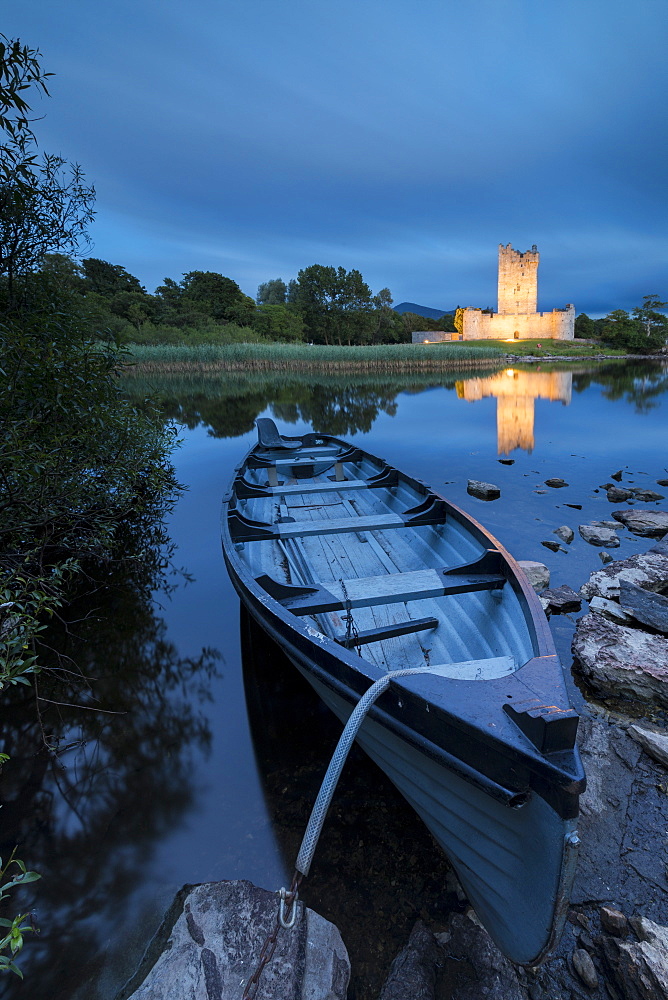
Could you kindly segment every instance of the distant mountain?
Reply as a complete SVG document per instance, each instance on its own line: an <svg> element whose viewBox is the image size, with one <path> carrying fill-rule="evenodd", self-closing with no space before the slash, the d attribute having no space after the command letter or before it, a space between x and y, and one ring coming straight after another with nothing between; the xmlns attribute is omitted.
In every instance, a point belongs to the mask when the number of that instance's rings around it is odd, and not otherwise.
<svg viewBox="0 0 668 1000"><path fill-rule="evenodd" d="M454 315L456 309L447 310L437 309L420 305L412 302L403 302L398 305L393 307L396 312L402 314L408 312L414 313L423 317L433 319L439 319L445 315Z"/></svg>

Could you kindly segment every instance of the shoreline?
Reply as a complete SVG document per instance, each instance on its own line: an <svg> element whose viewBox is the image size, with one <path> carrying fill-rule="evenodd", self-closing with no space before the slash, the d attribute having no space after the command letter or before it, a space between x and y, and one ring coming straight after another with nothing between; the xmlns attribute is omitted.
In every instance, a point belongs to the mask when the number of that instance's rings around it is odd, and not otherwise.
<svg viewBox="0 0 668 1000"><path fill-rule="evenodd" d="M329 374L367 373L372 374L407 374L425 372L448 372L485 367L503 367L509 364L572 363L615 361L668 361L665 356L649 355L612 355L604 354L590 355L525 355L503 354L495 358L459 359L400 361L381 360L375 361L327 361L250 359L242 361L198 361L195 357L191 360L158 360L131 362L123 365L122 374L162 372L161 373L194 371L202 373L255 372L289 372L300 373L317 372Z"/></svg>

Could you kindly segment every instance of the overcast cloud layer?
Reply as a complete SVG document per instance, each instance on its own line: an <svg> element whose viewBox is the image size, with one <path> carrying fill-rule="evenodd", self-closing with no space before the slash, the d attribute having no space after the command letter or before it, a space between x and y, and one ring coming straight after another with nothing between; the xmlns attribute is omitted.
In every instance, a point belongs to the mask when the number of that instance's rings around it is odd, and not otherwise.
<svg viewBox="0 0 668 1000"><path fill-rule="evenodd" d="M550 309L570 303L594 316L616 307L631 308L650 292L668 299L667 152L668 3L661 0L403 0L118 0L102 6L86 0L23 0L3 15L3 32L41 49L44 68L54 72L49 100L39 101L37 132L43 148L79 162L98 191L91 255L124 265L152 291L164 279L195 269L220 271L254 296L260 281L291 276L312 263L359 268L375 292L388 285L395 298L437 307L496 306L496 259L498 243L540 250L539 309Z"/></svg>

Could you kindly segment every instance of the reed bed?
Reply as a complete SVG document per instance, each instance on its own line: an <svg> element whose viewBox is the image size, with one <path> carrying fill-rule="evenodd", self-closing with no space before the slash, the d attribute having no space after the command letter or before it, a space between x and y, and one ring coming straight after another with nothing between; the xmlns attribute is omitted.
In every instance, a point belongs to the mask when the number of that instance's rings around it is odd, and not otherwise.
<svg viewBox="0 0 668 1000"><path fill-rule="evenodd" d="M182 371L194 368L200 372L235 371L283 371L304 372L316 370L334 374L344 372L377 372L434 371L452 368L468 368L482 364L498 362L504 356L498 348L460 344L434 345L382 345L374 347L347 347L275 343L267 344L244 343L224 345L129 345L130 353L129 362L145 371Z"/></svg>
<svg viewBox="0 0 668 1000"><path fill-rule="evenodd" d="M132 398L143 398L153 396L176 399L193 396L221 399L228 397L236 398L246 394L271 394L285 390L300 390L313 389L313 379L305 372L280 370L275 372L246 370L242 372L230 372L219 369L202 371L192 366L174 371L157 367L149 369L139 365L123 371L122 384L125 392ZM461 371L442 371L436 374L424 371L390 373L338 372L318 373L317 387L321 389L378 391L383 392L420 391L430 387L452 388L460 379L489 376L491 370L489 363Z"/></svg>

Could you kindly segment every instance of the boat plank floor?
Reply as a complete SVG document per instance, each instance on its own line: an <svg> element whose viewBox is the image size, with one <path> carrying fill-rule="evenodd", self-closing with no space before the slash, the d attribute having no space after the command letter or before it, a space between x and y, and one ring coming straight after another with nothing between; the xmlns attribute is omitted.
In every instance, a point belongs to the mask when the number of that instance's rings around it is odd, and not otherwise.
<svg viewBox="0 0 668 1000"><path fill-rule="evenodd" d="M351 549L339 535L308 535L303 538L303 547L311 564L314 578L324 581L348 580L352 585L355 579L370 574L380 579L392 568L396 574L398 567L378 545L373 533L365 532L360 538L359 545L354 548L354 561L351 557ZM414 633L384 639L365 647L364 656L386 669L399 669L403 666L424 660L424 650L419 637ZM354 628L361 631L409 621L412 617L404 602L354 609ZM336 638L345 638L347 624L340 613L332 612L318 617L321 624L324 617L327 630L333 629ZM321 521L333 516L331 506L325 509L320 505L309 506L302 515L311 520ZM331 503L332 494L323 494L323 503ZM342 501L348 513L352 513L348 499ZM318 495L310 495L311 504L318 501ZM296 504L288 507L293 513Z"/></svg>

